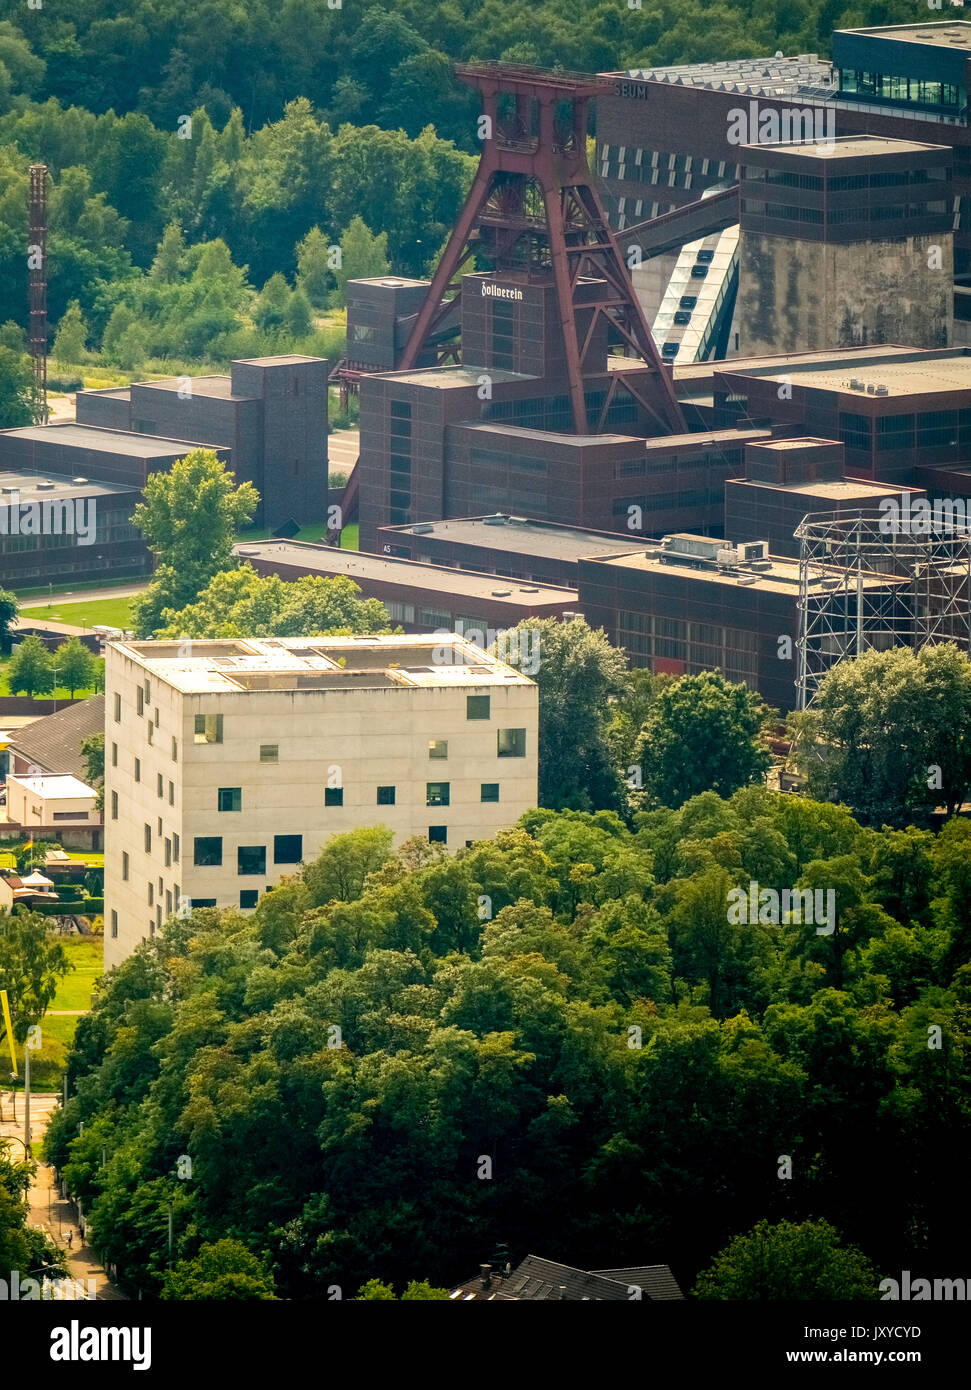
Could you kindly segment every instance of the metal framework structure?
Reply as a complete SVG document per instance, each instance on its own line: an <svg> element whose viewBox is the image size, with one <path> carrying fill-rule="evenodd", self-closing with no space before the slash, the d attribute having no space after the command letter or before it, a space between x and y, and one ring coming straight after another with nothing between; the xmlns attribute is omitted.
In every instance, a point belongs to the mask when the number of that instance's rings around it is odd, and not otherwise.
<svg viewBox="0 0 971 1390"><path fill-rule="evenodd" d="M456 308L463 266L477 252L498 272L553 275L565 343L574 428L578 434L590 433L584 397L586 360L601 316L607 318L609 337L642 363L643 370L613 372L603 410L593 432L602 429L611 400L618 390L627 390L656 421L660 432L682 432L686 429L668 370L663 365L615 237L610 229L586 159L589 99L613 90L613 81L586 75L546 71L528 66L482 63L456 64L456 77L481 93L484 130L483 150L473 185L438 266L399 363L399 370L412 370L425 347L438 344L441 324ZM592 301L584 294L583 308L594 308L581 341L577 321L577 285L591 280L603 286L600 297Z"/></svg>
<svg viewBox="0 0 971 1390"><path fill-rule="evenodd" d="M800 710L812 703L826 674L843 659L857 656L866 650L906 646L916 651L929 643L950 641L971 656L971 531L966 524L951 524L921 535L916 528L892 532L887 517L878 511L861 510L846 514L826 513L808 515L794 533L801 543L799 587L798 692Z"/></svg>
<svg viewBox="0 0 971 1390"><path fill-rule="evenodd" d="M47 391L47 176L47 166L37 164L29 167L29 247L28 262L29 284L29 351L33 362L34 380L34 407L37 418L46 425L48 418Z"/></svg>

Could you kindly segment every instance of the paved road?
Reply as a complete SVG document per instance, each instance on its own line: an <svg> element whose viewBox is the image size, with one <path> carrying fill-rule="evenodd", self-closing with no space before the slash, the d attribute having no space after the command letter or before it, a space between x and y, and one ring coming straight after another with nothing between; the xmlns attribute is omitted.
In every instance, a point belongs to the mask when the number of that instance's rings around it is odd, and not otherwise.
<svg viewBox="0 0 971 1390"><path fill-rule="evenodd" d="M142 592L150 582L146 579L131 584L108 587L101 589L88 589L76 591L56 591L53 597L55 606L67 603L76 603L131 596ZM45 608L51 603L49 597L35 595L22 601L21 610Z"/></svg>
<svg viewBox="0 0 971 1390"><path fill-rule="evenodd" d="M82 1282L85 1294L93 1279L96 1299L100 1301L127 1301L122 1293L110 1281L94 1250L84 1241L75 1205L61 1196L55 1185L53 1167L39 1162L28 1196L30 1226L44 1230L67 1254L69 1278ZM13 1102L9 1091L4 1091L0 1097L0 1136L17 1138L21 1142L10 1145L11 1156L17 1158L23 1155L24 1126L23 1093L18 1091ZM59 1105L59 1097L51 1094L34 1094L31 1099L31 1140L35 1145L43 1138L50 1116Z"/></svg>
<svg viewBox="0 0 971 1390"><path fill-rule="evenodd" d="M357 461L360 448L359 430L340 430L329 434L327 441L328 449L329 471L349 474Z"/></svg>

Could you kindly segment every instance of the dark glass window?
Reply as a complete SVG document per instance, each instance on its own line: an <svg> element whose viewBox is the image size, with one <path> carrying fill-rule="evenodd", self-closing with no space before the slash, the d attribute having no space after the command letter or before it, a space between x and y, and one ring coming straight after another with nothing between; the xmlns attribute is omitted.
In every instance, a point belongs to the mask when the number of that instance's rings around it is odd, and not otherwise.
<svg viewBox="0 0 971 1390"><path fill-rule="evenodd" d="M469 695L467 699L467 720L489 720L491 713L491 697L487 695Z"/></svg>
<svg viewBox="0 0 971 1390"><path fill-rule="evenodd" d="M377 791L377 805L395 805L396 789L392 784L387 786L378 786Z"/></svg>
<svg viewBox="0 0 971 1390"><path fill-rule="evenodd" d="M426 787L426 805L431 806L448 806L450 799L450 782L427 782Z"/></svg>
<svg viewBox="0 0 971 1390"><path fill-rule="evenodd" d="M327 788L325 791L324 804L328 807L341 807L343 804L343 788Z"/></svg>
<svg viewBox="0 0 971 1390"><path fill-rule="evenodd" d="M502 757L524 757L526 752L526 731L523 727L513 729L499 729L497 735L497 756Z"/></svg>
<svg viewBox="0 0 971 1390"><path fill-rule="evenodd" d="M258 890L240 890L239 897L239 904L240 908L247 909L256 908L258 900Z"/></svg>
<svg viewBox="0 0 971 1390"><path fill-rule="evenodd" d="M261 845L257 846L239 846L237 852L238 874L243 875L264 875L266 870L266 846Z"/></svg>
<svg viewBox="0 0 971 1390"><path fill-rule="evenodd" d="M219 788L217 794L217 808L219 812L241 812L241 788Z"/></svg>
<svg viewBox="0 0 971 1390"><path fill-rule="evenodd" d="M274 864L286 863L290 864L299 863L302 859L302 835L298 834L276 835L274 839Z"/></svg>
<svg viewBox="0 0 971 1390"><path fill-rule="evenodd" d="M222 862L222 837L194 837L194 865L199 866L220 866Z"/></svg>
<svg viewBox="0 0 971 1390"><path fill-rule="evenodd" d="M480 798L482 802L499 802L499 783L483 783L481 786Z"/></svg>
<svg viewBox="0 0 971 1390"><path fill-rule="evenodd" d="M430 843L447 843L447 826L430 826L428 832L428 838Z"/></svg>

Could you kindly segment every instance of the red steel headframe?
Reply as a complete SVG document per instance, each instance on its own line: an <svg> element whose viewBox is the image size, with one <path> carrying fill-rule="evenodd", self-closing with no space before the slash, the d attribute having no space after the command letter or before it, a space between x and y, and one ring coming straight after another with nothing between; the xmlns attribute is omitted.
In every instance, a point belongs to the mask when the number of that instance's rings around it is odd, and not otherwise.
<svg viewBox="0 0 971 1390"><path fill-rule="evenodd" d="M610 80L579 74L554 72L518 65L476 63L456 65L456 76L481 93L485 130L482 154L469 195L449 239L397 368L411 370L460 292L460 270L474 250L480 250L496 270L525 268L552 272L564 337L575 432L590 433L584 394L585 362L600 315L608 319L610 337L633 351L638 366L614 372L595 430L602 429L616 389L626 389L655 420L661 433L680 433L686 428L669 373L661 359L617 243L610 230L586 157L589 98L613 90ZM581 343L577 323L577 308L593 311ZM603 283L600 297L591 297L591 281ZM581 307L577 302L577 288L582 278L586 288Z"/></svg>

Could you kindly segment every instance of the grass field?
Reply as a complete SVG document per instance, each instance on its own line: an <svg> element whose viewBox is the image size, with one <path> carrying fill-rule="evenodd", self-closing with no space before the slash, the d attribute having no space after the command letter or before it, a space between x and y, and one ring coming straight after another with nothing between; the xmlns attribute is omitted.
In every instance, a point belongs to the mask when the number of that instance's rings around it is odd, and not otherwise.
<svg viewBox="0 0 971 1390"><path fill-rule="evenodd" d="M327 522L319 522L301 529L293 539L308 542L323 540L327 536ZM243 530L239 533L238 538L241 543L271 539L271 531L266 528L251 527Z"/></svg>
<svg viewBox="0 0 971 1390"><path fill-rule="evenodd" d="M114 626L128 630L131 624L131 597L118 597L66 603L55 601L52 605L46 602L30 602L24 605L23 617L45 618L72 625L89 628L96 624Z"/></svg>
<svg viewBox="0 0 971 1390"><path fill-rule="evenodd" d="M63 1071L81 1013L56 1014L49 1010L89 1010L94 982L103 971L103 938L68 937L60 940L74 969L61 977L55 997L41 1022L41 1047L32 1057L32 1068L36 1077L38 1090L59 1086L59 1073Z"/></svg>
<svg viewBox="0 0 971 1390"><path fill-rule="evenodd" d="M90 1008L92 991L95 980L103 973L103 938L70 937L62 939L61 943L74 969L61 977L56 995L50 1006L53 1010L68 1009L86 1010ZM51 1024L70 1022L70 1019L52 1019Z"/></svg>
<svg viewBox="0 0 971 1390"><path fill-rule="evenodd" d="M341 548L356 550L359 549L359 527L358 523L350 523L341 530Z"/></svg>

